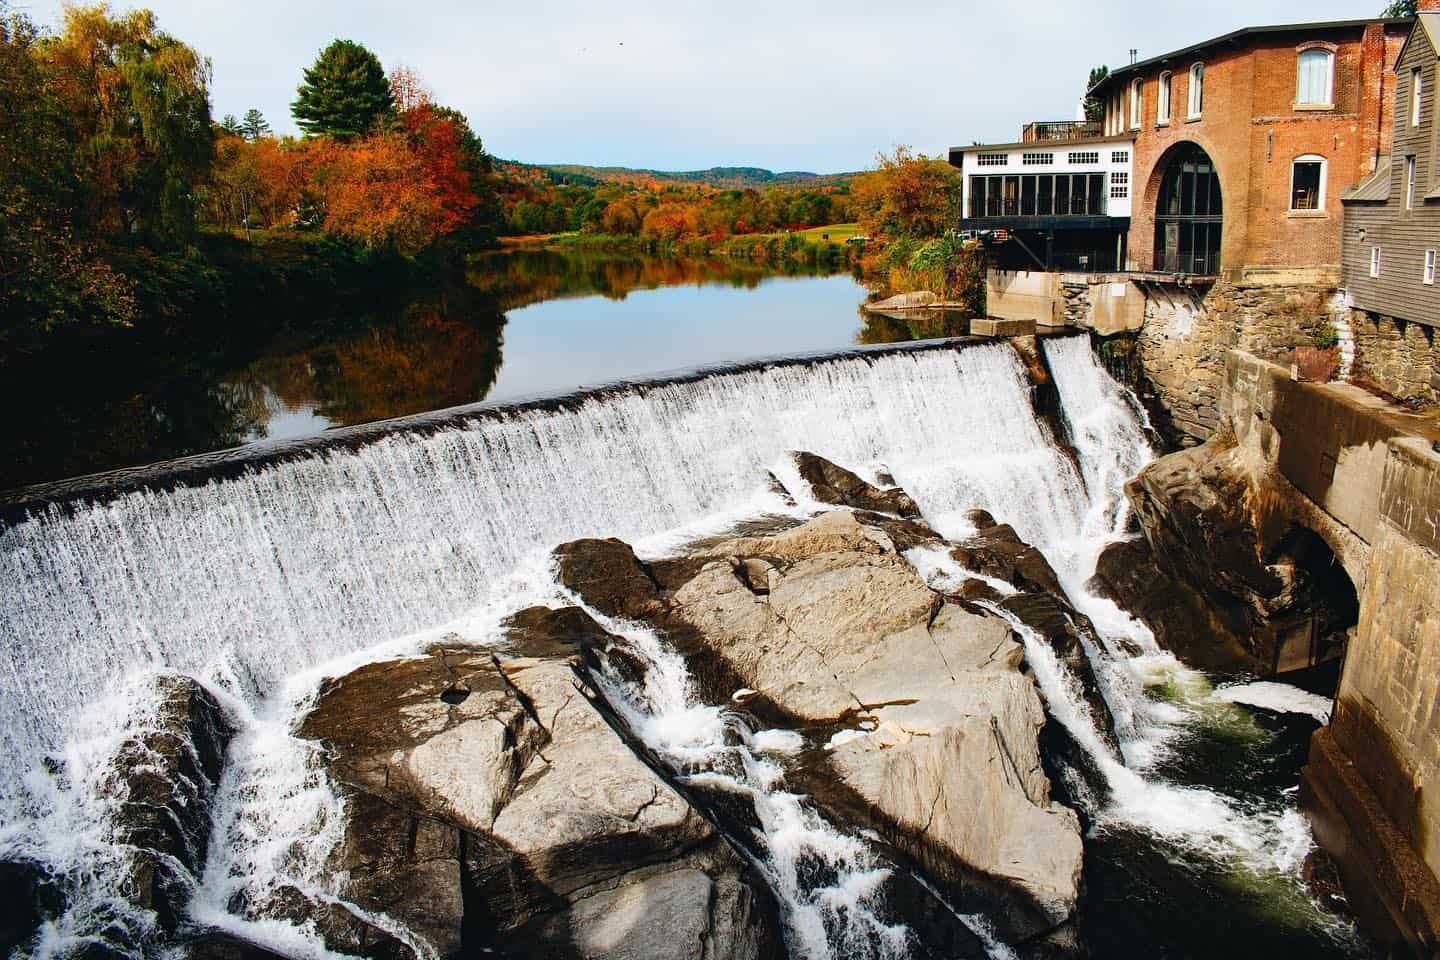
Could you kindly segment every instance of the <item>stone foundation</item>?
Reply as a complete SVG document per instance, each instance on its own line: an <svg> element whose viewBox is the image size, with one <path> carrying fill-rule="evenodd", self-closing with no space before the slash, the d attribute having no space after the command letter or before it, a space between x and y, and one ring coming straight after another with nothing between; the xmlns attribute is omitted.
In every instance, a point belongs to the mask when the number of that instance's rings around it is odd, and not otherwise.
<svg viewBox="0 0 1440 960"><path fill-rule="evenodd" d="M1402 401L1430 403L1440 400L1440 349L1436 342L1436 330L1425 325L1358 310L1350 310L1348 320L1355 341L1355 363L1351 378L1378 388Z"/></svg>

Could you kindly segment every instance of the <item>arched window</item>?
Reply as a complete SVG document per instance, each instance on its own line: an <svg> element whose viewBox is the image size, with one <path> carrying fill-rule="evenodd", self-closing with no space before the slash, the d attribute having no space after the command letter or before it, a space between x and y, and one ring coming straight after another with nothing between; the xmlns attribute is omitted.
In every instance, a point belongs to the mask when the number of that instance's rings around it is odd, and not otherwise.
<svg viewBox="0 0 1440 960"><path fill-rule="evenodd" d="M1171 102L1172 74L1167 71L1160 75L1158 83L1157 124L1168 124L1171 118Z"/></svg>
<svg viewBox="0 0 1440 960"><path fill-rule="evenodd" d="M1138 129L1142 122L1142 104L1143 84L1141 78L1137 78L1131 82L1130 93L1130 126L1134 129Z"/></svg>
<svg viewBox="0 0 1440 960"><path fill-rule="evenodd" d="M1309 48L1301 51L1298 56L1297 87L1296 104L1308 106L1330 106L1333 102L1333 75L1335 55L1331 50L1324 48Z"/></svg>
<svg viewBox="0 0 1440 960"><path fill-rule="evenodd" d="M1326 172L1326 159L1318 155L1304 155L1293 160L1292 172L1290 211L1295 212L1319 212L1325 209Z"/></svg>
<svg viewBox="0 0 1440 960"><path fill-rule="evenodd" d="M1188 118L1199 118L1202 114L1204 99L1203 91L1204 75L1204 63L1196 63L1190 68L1189 77Z"/></svg>

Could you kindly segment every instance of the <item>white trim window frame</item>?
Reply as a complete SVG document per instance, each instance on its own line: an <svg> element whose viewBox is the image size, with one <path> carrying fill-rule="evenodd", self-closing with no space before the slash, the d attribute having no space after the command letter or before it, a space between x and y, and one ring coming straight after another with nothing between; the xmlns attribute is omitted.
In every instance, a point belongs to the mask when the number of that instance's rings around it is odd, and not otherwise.
<svg viewBox="0 0 1440 960"><path fill-rule="evenodd" d="M1313 45L1300 49L1297 55L1297 82L1295 103L1297 107L1328 108L1333 105L1334 77L1336 59L1334 51L1325 46Z"/></svg>
<svg viewBox="0 0 1440 960"><path fill-rule="evenodd" d="M1167 125L1171 122L1173 75L1169 70L1160 74L1158 83L1157 110L1156 124L1162 126Z"/></svg>
<svg viewBox="0 0 1440 960"><path fill-rule="evenodd" d="M1410 125L1412 128L1421 126L1423 105L1423 70L1419 67L1415 67L1410 71L1411 95Z"/></svg>
<svg viewBox="0 0 1440 960"><path fill-rule="evenodd" d="M1143 119L1143 79L1135 78L1130 85L1130 129L1137 129L1141 127Z"/></svg>
<svg viewBox="0 0 1440 960"><path fill-rule="evenodd" d="M1377 246L1371 246L1369 274L1370 278L1379 278L1381 274L1381 247Z"/></svg>
<svg viewBox="0 0 1440 960"><path fill-rule="evenodd" d="M1198 119L1202 117L1204 104L1204 82L1205 66L1203 62L1196 62L1189 69L1189 80L1187 94L1187 119Z"/></svg>
<svg viewBox="0 0 1440 960"><path fill-rule="evenodd" d="M1424 255L1423 284L1432 286L1435 284L1437 268L1437 249L1427 249Z"/></svg>
<svg viewBox="0 0 1440 960"><path fill-rule="evenodd" d="M1403 204L1403 208L1407 213L1413 211L1416 193L1417 169L1417 160L1415 155L1410 155L1406 157L1405 176L1405 188Z"/></svg>
<svg viewBox="0 0 1440 960"><path fill-rule="evenodd" d="M1292 161L1291 167L1289 212L1312 214L1323 213L1325 209L1327 184L1328 164L1325 157L1311 154L1297 157ZM1319 166L1317 182L1313 197L1306 202L1310 205L1297 205L1296 178L1297 168L1302 164Z"/></svg>

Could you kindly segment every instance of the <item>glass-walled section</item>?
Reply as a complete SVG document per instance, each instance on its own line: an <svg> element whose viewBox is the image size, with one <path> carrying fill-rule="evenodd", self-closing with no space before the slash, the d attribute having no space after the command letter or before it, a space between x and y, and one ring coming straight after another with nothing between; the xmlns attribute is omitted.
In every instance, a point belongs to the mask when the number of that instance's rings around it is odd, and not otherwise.
<svg viewBox="0 0 1440 960"><path fill-rule="evenodd" d="M1166 272L1214 276L1220 269L1220 255L1223 224L1223 207L1219 177L1209 156L1199 147L1192 144L1179 148L1167 165L1161 181L1156 213L1155 269Z"/></svg>
<svg viewBox="0 0 1440 960"><path fill-rule="evenodd" d="M1106 216L1107 205L1106 175L1101 173L1018 174L971 176L967 218L1019 217L1028 216Z"/></svg>

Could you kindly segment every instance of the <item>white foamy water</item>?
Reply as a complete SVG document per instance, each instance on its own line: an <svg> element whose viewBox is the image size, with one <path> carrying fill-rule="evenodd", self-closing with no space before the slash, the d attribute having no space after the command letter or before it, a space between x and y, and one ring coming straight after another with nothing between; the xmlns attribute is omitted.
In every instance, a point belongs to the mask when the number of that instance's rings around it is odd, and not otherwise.
<svg viewBox="0 0 1440 960"><path fill-rule="evenodd" d="M292 729L317 678L453 631L473 642L491 641L500 612L547 593L545 556L559 542L586 536L621 536L649 556L757 512L804 512L766 491L766 471L785 471L788 450L807 449L853 469L883 464L947 537L969 534L965 511L985 508L1049 555L1077 607L1095 620L1106 649L1089 651L1118 722L1128 762L1140 769L1186 721L1187 711L1144 696L1155 676L1194 677L1157 648L1144 627L1084 589L1101 546L1125 526L1120 484L1151 456L1132 405L1096 364L1084 337L1044 343L1075 441L1078 470L1032 413L1024 369L1008 344L830 361L730 374L591 400L572 410L524 412L426 436L393 435L356 451L336 451L194 488L129 494L107 504L51 513L0 531L0 765L16 774L0 780L0 855L29 854L73 879L81 902L46 933L38 955L58 955L108 922L134 927L140 940L150 920L119 902L103 782L124 727L144 722L147 704L124 693L160 670L196 675L220 695L239 727L220 789L211 861L197 883L192 913L208 923L233 924L229 906L286 882L321 897L334 894L323 868L341 813L317 762ZM764 872L785 906L792 941L802 956L904 955L910 932L886 922L875 896L884 872L861 840L838 832L783 786L783 760L800 746L793 733L750 730L729 711L692 701L682 666L657 647L646 689L628 699L637 734L671 764L753 797L763 822ZM1168 835L1199 836L1208 823L1230 849L1275 844L1270 826L1247 822L1223 803L1175 808L1194 799L1151 790L1141 773L1113 761L1115 780L1134 785L1133 797L1117 788L1117 813ZM247 936L313 956L314 942L292 928L272 925ZM839 878L833 886L811 890L799 878L806 859L819 857ZM1047 703L1058 716L1074 705L1059 674L1045 680ZM959 576L933 557L931 574Z"/></svg>
<svg viewBox="0 0 1440 960"><path fill-rule="evenodd" d="M1306 714L1322 724L1329 722L1333 706L1332 698L1314 694L1289 684L1270 681L1251 682L1218 687L1214 692L1214 697L1223 702L1243 704L1276 712Z"/></svg>

